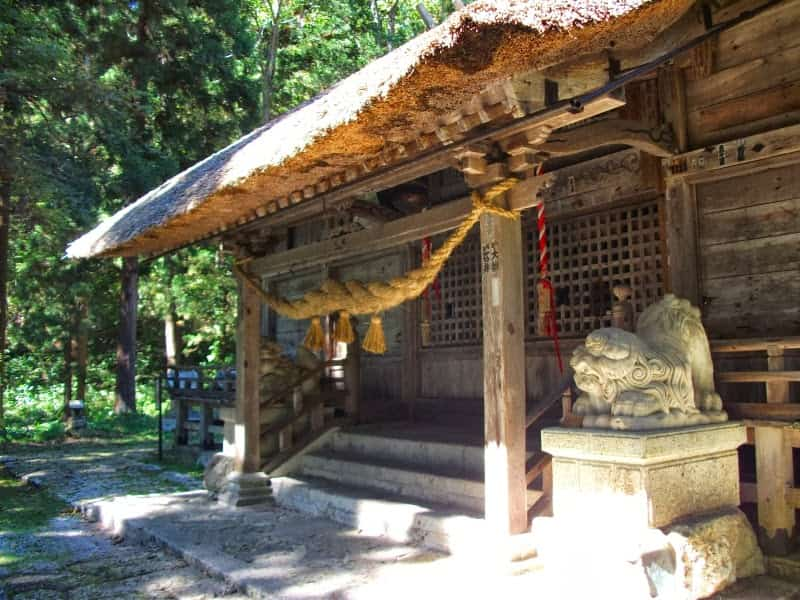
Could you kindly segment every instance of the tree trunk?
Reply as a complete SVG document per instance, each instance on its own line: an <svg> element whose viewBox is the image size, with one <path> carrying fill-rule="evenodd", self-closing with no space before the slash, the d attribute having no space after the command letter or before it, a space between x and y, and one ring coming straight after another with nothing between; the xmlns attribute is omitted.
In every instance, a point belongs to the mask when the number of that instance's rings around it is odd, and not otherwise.
<svg viewBox="0 0 800 600"><path fill-rule="evenodd" d="M70 335L64 342L63 354L64 360L64 378L63 382L64 386L64 400L62 420L66 422L69 417L70 409L69 405L72 400L72 367L74 338Z"/></svg>
<svg viewBox="0 0 800 600"><path fill-rule="evenodd" d="M272 117L272 99L274 91L274 77L276 68L280 26L280 17L282 0L269 0L268 4L271 14L272 20L269 45L268 47L266 61L262 71L262 93L263 123L269 122Z"/></svg>
<svg viewBox="0 0 800 600"><path fill-rule="evenodd" d="M384 44L383 33L383 28L382 17L378 5L378 0L370 0L370 8L373 24L373 32L377 46L382 48ZM389 47L391 50L391 43L389 43Z"/></svg>
<svg viewBox="0 0 800 600"><path fill-rule="evenodd" d="M7 320L7 288L9 243L11 180L7 177L0 177L0 438L4 437L5 429L4 404L5 378L5 355Z"/></svg>
<svg viewBox="0 0 800 600"><path fill-rule="evenodd" d="M172 292L172 281L175 274L175 263L172 256L168 256L164 258L167 275L167 281L164 283L167 289L168 303L167 309L164 318L164 347L165 365L172 368L178 364L182 346L177 325L177 319L175 301Z"/></svg>
<svg viewBox="0 0 800 600"><path fill-rule="evenodd" d="M87 321L88 313L88 306L86 300L81 300L79 307L77 329L76 349L77 377L76 400L85 403L86 397L86 382L88 358L88 325Z"/></svg>
<svg viewBox="0 0 800 600"><path fill-rule="evenodd" d="M175 367L178 363L178 336L174 308L174 304L171 304L164 318L165 352L165 363L167 367Z"/></svg>
<svg viewBox="0 0 800 600"><path fill-rule="evenodd" d="M386 46L388 51L393 50L393 42L395 38L396 30L396 20L398 8L398 0L396 0L389 9L387 17L388 23Z"/></svg>
<svg viewBox="0 0 800 600"><path fill-rule="evenodd" d="M120 317L120 331L116 357L116 390L114 410L116 414L135 412L136 408L135 382L136 368L136 336L138 293L138 257L125 257L123 261L121 276Z"/></svg>

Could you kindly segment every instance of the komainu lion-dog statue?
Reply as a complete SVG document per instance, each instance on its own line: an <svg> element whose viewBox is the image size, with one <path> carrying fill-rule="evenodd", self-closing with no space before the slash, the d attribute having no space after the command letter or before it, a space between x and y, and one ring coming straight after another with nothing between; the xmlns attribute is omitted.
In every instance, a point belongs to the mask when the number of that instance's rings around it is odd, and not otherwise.
<svg viewBox="0 0 800 600"><path fill-rule="evenodd" d="M573 408L574 413L584 416L583 427L591 427L635 430L648 430L727 421L720 397L714 390L713 366L708 339L700 318L700 311L688 301L669 294L648 308L639 316L635 334L621 329L607 328L596 330L587 337L584 345L575 350L570 362L575 374L575 382L581 392Z"/></svg>

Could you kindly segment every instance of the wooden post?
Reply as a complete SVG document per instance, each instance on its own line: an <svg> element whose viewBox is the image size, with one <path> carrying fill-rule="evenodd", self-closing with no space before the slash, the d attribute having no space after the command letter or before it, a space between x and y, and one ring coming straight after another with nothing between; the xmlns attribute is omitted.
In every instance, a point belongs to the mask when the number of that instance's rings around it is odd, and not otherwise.
<svg viewBox="0 0 800 600"><path fill-rule="evenodd" d="M788 501L786 494L788 488L793 487L794 477L792 448L783 428L756 426L755 433L756 465L759 537L762 548L769 554L784 555L791 551L795 533L795 509ZM784 381L766 382L766 395L767 403L785 403L789 401L789 381ZM769 371L781 371L785 370L784 349L779 345L769 345L767 349Z"/></svg>
<svg viewBox="0 0 800 600"><path fill-rule="evenodd" d="M795 509L787 500L787 490L793 486L793 468L792 449L783 427L755 426L755 439L759 543L767 554L785 555L791 552L795 534Z"/></svg>
<svg viewBox="0 0 800 600"><path fill-rule="evenodd" d="M343 371L344 383L346 392L345 409L346 414L357 424L360 420L360 389L361 385L360 366L360 353L361 353L360 340L357 331L355 341L348 345L348 353L343 366Z"/></svg>
<svg viewBox="0 0 800 600"><path fill-rule="evenodd" d="M261 305L258 294L248 285L239 280L239 301L237 321L236 354L237 372L235 410L235 468L240 473L254 473L260 471L260 409L259 386L260 348L261 329L260 325Z"/></svg>
<svg viewBox="0 0 800 600"><path fill-rule="evenodd" d="M784 403L789 402L789 381L771 381L766 383L766 398L768 403ZM785 371L784 347L777 345L771 345L767 347L768 363L768 371Z"/></svg>
<svg viewBox="0 0 800 600"><path fill-rule="evenodd" d="M202 449L211 449L213 444L209 433L209 429L213 417L212 406L207 403L203 403L200 407L200 444Z"/></svg>
<svg viewBox="0 0 800 600"><path fill-rule="evenodd" d="M419 379L418 346L419 326L418 322L419 312L418 300L415 299L403 305L404 315L403 329L404 327L402 399L408 410L409 421L415 421L415 405L419 391ZM407 244L403 264L405 273L418 266L413 245Z"/></svg>
<svg viewBox="0 0 800 600"><path fill-rule="evenodd" d="M175 429L176 445L184 445L188 444L188 433L186 427L188 419L188 403L182 399L172 399L175 406L176 422ZM177 378L175 384L177 387L179 381Z"/></svg>
<svg viewBox="0 0 800 600"><path fill-rule="evenodd" d="M480 220L482 278L483 326L485 453L485 516L493 535L505 535L519 533L528 530L527 515L525 452L525 329L522 234L521 222L485 213Z"/></svg>
<svg viewBox="0 0 800 600"><path fill-rule="evenodd" d="M699 267L697 241L697 209L693 186L681 180L670 184L666 194L666 228L668 275L668 290L678 296L690 300L694 305L702 307L699 280Z"/></svg>

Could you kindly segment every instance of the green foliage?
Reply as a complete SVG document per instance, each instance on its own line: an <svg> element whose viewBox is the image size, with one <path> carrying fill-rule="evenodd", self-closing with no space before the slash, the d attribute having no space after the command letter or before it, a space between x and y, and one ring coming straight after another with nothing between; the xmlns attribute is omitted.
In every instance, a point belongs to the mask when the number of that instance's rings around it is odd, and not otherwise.
<svg viewBox="0 0 800 600"><path fill-rule="evenodd" d="M59 383L50 386L23 384L7 390L9 402L6 417L7 436L12 440L22 441L47 442L61 440L65 435L63 416L63 390ZM147 441L157 438L157 409L153 386L149 381L137 386L138 410L135 414L115 415L113 410L114 398L113 393L90 386L87 392L86 408L87 428L80 434L85 437L110 438L124 438L128 441Z"/></svg>
<svg viewBox="0 0 800 600"><path fill-rule="evenodd" d="M148 379L164 364L164 316L174 312L183 342L183 360L188 363L233 363L236 292L229 261L213 247L193 247L141 265L137 358L140 381L139 415L114 418L112 408L119 308L119 261L99 260L72 262L62 259L67 243L108 215L255 127L261 119L262 83L273 23L269 0L149 0L80 2L76 0L0 0L0 181L10 181L11 235L8 301L8 338L3 362L8 434L14 438L48 440L63 436L62 413L67 351L82 332L89 335L86 403L92 431L111 436L154 432L154 412ZM413 0L282 0L278 31L272 114L288 111L424 29ZM449 0L428 0L428 9L439 19L452 8Z"/></svg>

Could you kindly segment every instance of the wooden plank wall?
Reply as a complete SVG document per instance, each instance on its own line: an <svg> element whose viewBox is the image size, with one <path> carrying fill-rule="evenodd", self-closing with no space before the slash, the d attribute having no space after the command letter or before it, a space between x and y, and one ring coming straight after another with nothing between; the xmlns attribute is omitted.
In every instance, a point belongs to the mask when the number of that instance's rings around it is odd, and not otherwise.
<svg viewBox="0 0 800 600"><path fill-rule="evenodd" d="M800 165L794 165L697 185L699 247L704 323L712 336L726 338L768 336L800 335L800 192Z"/></svg>
<svg viewBox="0 0 800 600"><path fill-rule="evenodd" d="M800 4L800 0L786 0L753 19L723 32L705 48L693 54L693 67L687 70L686 98L688 107L687 122L690 145L696 148L800 122ZM742 11L754 2L741 2Z"/></svg>

